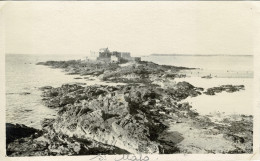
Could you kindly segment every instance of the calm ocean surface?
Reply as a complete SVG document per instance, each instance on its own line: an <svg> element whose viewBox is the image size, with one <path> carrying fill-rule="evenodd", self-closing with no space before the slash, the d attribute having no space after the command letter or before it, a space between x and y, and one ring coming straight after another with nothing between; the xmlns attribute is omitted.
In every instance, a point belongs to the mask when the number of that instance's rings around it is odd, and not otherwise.
<svg viewBox="0 0 260 161"><path fill-rule="evenodd" d="M181 66L195 68L199 68L215 70L232 70L249 71L253 69L253 56L145 56L147 57L142 57L142 60L145 60L155 62L155 63L168 65Z"/></svg>
<svg viewBox="0 0 260 161"><path fill-rule="evenodd" d="M21 123L31 127L40 128L40 121L44 118L53 118L56 114L55 110L45 107L41 102L41 92L39 89L39 87L50 85L56 87L68 82L80 82L80 80L72 79L76 76L66 75L58 69L52 69L45 66L40 65L36 65L37 62L51 60L67 60L81 58L78 56L72 56L64 55L60 56L52 55L6 55L6 122L15 123ZM27 95L22 94L25 92L31 93Z"/></svg>
<svg viewBox="0 0 260 161"><path fill-rule="evenodd" d="M40 121L44 118L50 118L55 117L56 111L48 108L42 105L39 87L50 85L56 87L65 83L80 82L91 84L96 82L88 82L85 80L81 80L73 79L77 76L70 75L66 75L58 69L52 69L45 66L37 65L35 64L38 62L50 60L61 60L84 59L84 56L80 55L6 55L6 122L15 123L21 123L31 127L40 128ZM180 66L200 68L207 72L200 71L200 74L212 73L218 75L218 78L208 79L202 79L199 77L184 79L196 85L203 87L207 86L211 87L223 84L244 84L247 90L230 94L222 93L215 96L207 97L202 96L186 99L192 104L195 109L204 114L218 110L230 113L235 113L252 114L253 80L253 57L247 57L235 56L229 57L221 56L217 57L185 56L149 56L147 57L142 57L142 60L146 60L161 64ZM224 77L232 72L235 77L231 78ZM31 94L23 94L27 92Z"/></svg>
<svg viewBox="0 0 260 161"><path fill-rule="evenodd" d="M221 77L225 78L229 77L238 78L244 77L244 78L248 77L253 78L253 70L254 66L253 61L253 56L148 56L146 57L142 57L142 60L151 61L161 65L170 65L187 67L194 68L199 68L196 72L192 73L192 75L196 74L198 76L202 76L211 74L213 76Z"/></svg>

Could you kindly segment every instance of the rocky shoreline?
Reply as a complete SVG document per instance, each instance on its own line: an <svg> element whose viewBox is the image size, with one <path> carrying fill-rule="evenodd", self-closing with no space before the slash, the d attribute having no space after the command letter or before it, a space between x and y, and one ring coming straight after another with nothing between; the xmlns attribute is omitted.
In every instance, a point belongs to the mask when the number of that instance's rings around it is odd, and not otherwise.
<svg viewBox="0 0 260 161"><path fill-rule="evenodd" d="M85 86L77 84L66 84L56 88L48 86L41 88L43 102L47 107L58 109L58 116L54 119L46 119L42 121L42 130L38 130L19 125L7 124L7 156L20 156L65 155L113 154L126 154L130 153L139 154L207 153L252 153L253 149L253 117L244 115L228 116L220 116L217 120L212 116L203 116L196 112L189 103L184 103L181 101L188 97L198 97L203 94L210 95L214 95L221 92L235 92L245 89L243 85L235 86L231 85L227 85L205 89L196 87L185 81L177 83L169 82L175 78L186 77L178 72L182 70L193 70L188 68L160 65L150 62L138 62L126 65L118 64L112 64L97 62L73 61L50 61L38 63L38 65L46 65L55 68L61 68L69 74L84 75L94 76L103 81L115 83L125 83L125 85L118 85L114 86L106 85L99 85ZM19 131L23 131L28 128L26 135L16 135Z"/></svg>
<svg viewBox="0 0 260 161"><path fill-rule="evenodd" d="M178 67L167 65L159 65L155 63L151 62L144 61L131 63L122 64L110 63L105 63L101 61L90 61L74 60L69 61L54 61L40 62L36 65L43 65L55 68L63 69L66 73L70 75L91 76L98 77L100 80L109 82L118 83L151 83L155 79L162 78L166 78L185 77L185 75L177 73L181 70L191 70L195 68ZM80 77L76 77L77 80Z"/></svg>

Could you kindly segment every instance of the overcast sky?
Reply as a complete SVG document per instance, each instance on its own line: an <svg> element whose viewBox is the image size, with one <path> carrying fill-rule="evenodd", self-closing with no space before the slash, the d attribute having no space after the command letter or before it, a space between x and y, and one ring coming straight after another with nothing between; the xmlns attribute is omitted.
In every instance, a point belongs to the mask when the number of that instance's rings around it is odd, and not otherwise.
<svg viewBox="0 0 260 161"><path fill-rule="evenodd" d="M112 50L123 51L128 51L135 55L146 55L154 53L171 54L253 54L254 45L257 31L259 27L259 9L255 3L249 2L181 2L179 1L171 2L80 2L61 2L8 2L4 7L6 45L6 53L27 54L89 54L89 50L96 51L100 48L108 47Z"/></svg>

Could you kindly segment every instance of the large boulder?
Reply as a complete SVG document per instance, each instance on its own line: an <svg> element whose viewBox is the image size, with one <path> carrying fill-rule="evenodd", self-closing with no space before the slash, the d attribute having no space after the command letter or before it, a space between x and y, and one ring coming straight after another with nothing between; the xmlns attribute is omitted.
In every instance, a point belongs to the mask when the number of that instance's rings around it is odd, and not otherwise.
<svg viewBox="0 0 260 161"><path fill-rule="evenodd" d="M30 127L28 127L22 124L16 124L6 123L6 144L8 144L12 142L17 139L25 137L28 137L32 135L37 133L41 133L41 131Z"/></svg>

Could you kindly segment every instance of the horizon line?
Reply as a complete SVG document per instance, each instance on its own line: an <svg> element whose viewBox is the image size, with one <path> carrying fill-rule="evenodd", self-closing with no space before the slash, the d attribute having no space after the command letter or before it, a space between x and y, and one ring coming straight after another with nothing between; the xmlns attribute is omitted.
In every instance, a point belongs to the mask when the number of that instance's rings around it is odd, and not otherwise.
<svg viewBox="0 0 260 161"><path fill-rule="evenodd" d="M140 55L143 56L254 56L254 54L233 54L235 55L231 54L164 54L152 53L154 54ZM83 54L43 54L27 53L5 53L5 55L85 55ZM86 55L88 55L87 53Z"/></svg>
<svg viewBox="0 0 260 161"><path fill-rule="evenodd" d="M150 56L254 56L254 54L233 54L235 55L231 54L160 54L154 53L149 55Z"/></svg>

